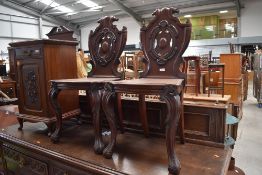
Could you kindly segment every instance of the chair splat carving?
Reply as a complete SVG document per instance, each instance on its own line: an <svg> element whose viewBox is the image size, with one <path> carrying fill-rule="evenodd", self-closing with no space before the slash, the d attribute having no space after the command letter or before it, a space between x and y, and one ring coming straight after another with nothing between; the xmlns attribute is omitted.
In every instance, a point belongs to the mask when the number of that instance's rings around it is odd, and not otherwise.
<svg viewBox="0 0 262 175"><path fill-rule="evenodd" d="M96 31L91 31L89 37L89 48L91 57L94 62L95 67L93 72L92 72L94 77L120 77L123 75L117 71L117 68L120 63L119 58L124 48L126 42L127 36L127 30L124 26L120 32L114 24L113 26L113 22L118 21L118 19L114 17L110 17L106 16L98 21L99 25L95 30Z"/></svg>
<svg viewBox="0 0 262 175"><path fill-rule="evenodd" d="M147 27L142 27L140 34L143 52L148 63L146 67L147 68L142 77L159 78L184 78L185 76L179 69L180 64L183 62L182 55L187 47L189 43L191 34L191 24L188 20L186 24L180 23L179 19L173 15L179 12L179 10L174 8L165 8L161 9L157 9L153 14L155 16L154 18Z"/></svg>

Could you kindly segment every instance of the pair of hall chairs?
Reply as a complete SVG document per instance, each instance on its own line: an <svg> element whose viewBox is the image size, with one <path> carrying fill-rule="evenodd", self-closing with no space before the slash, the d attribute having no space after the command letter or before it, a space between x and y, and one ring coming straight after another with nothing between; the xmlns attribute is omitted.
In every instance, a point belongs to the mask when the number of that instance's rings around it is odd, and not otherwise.
<svg viewBox="0 0 262 175"><path fill-rule="evenodd" d="M139 79L129 80L121 80L123 73L116 71L120 63L119 58L124 49L127 37L127 30L125 26L120 32L112 22L119 20L114 17L106 17L98 20L99 26L89 34L89 48L91 57L95 65L91 77L80 79L51 80L51 89L49 94L51 102L56 114L56 129L51 136L52 141L57 142L60 136L62 127L62 113L57 98L60 91L66 89L77 89L86 90L90 98L92 108L94 131L95 129L95 138L94 149L96 153L102 154L107 158L111 158L113 153L113 149L116 143L117 129L114 108L114 104L112 96L116 96L119 93L133 93L141 95L160 95L161 99L167 103L166 132L166 143L168 158L168 169L170 174L179 174L181 166L174 150L175 143L175 139L178 123L182 142L184 142L183 113L182 102L183 104L183 93L185 74L180 70L180 66L183 62L182 55L189 44L191 32L191 25L188 20L185 24L180 23L179 19L175 16L179 11L173 8L164 8L156 10L153 14L154 17L147 26L142 26L140 34L141 44L144 55L145 69ZM111 135L109 143L105 148L102 138L99 113L101 103L109 124ZM141 106L145 111L145 105Z"/></svg>

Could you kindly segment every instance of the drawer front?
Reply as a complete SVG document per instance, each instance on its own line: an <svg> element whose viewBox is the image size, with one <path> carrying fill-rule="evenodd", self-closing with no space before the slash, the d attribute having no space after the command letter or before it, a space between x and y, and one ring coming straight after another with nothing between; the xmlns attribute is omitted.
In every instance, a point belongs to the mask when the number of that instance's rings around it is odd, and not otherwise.
<svg viewBox="0 0 262 175"><path fill-rule="evenodd" d="M50 166L50 174L53 175L97 175L97 172L96 174L90 173L86 171L82 171L76 168L74 168L71 166L66 166L68 165L53 162L52 163Z"/></svg>
<svg viewBox="0 0 262 175"><path fill-rule="evenodd" d="M40 47L24 47L22 48L17 48L15 49L15 53L16 59L20 59L33 58L42 58L43 56L43 49Z"/></svg>
<svg viewBox="0 0 262 175"><path fill-rule="evenodd" d="M48 175L48 167L46 163L40 161L29 156L12 149L7 147L3 146L3 154L4 160L6 164L7 170L7 175Z"/></svg>

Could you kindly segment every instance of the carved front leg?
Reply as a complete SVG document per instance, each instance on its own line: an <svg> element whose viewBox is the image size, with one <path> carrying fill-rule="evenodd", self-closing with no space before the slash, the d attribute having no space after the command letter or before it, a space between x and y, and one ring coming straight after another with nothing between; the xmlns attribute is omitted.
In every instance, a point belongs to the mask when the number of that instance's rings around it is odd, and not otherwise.
<svg viewBox="0 0 262 175"><path fill-rule="evenodd" d="M180 94L180 98L181 106L180 108L181 110L179 124L179 128L180 142L181 144L185 144L185 140L184 127L184 113L183 98L183 94L184 96L183 90Z"/></svg>
<svg viewBox="0 0 262 175"><path fill-rule="evenodd" d="M167 109L166 128L166 143L168 158L168 169L170 174L175 175L179 175L181 167L180 162L178 159L174 149L176 138L176 133L180 115L181 111L181 105L179 93L177 88L173 86L166 86L161 94L161 99L165 101L167 105Z"/></svg>
<svg viewBox="0 0 262 175"><path fill-rule="evenodd" d="M90 98L90 102L92 109L93 121L95 136L95 140L94 147L95 153L100 154L102 154L103 150L105 146L102 140L101 122L100 115L101 96L101 91L99 91L99 87L96 86L98 85L91 85L91 86L87 91L88 94Z"/></svg>
<svg viewBox="0 0 262 175"><path fill-rule="evenodd" d="M18 117L17 119L19 123L19 125L18 130L22 130L23 128L23 124L24 120L25 119L21 118Z"/></svg>
<svg viewBox="0 0 262 175"><path fill-rule="evenodd" d="M114 108L113 103L110 103L110 100L113 95L115 95L114 88L112 84L107 83L105 86L105 90L102 96L102 106L106 116L108 122L110 127L111 133L111 137L109 143L105 149L104 148L103 154L105 158L111 158L113 153L113 149L115 145L116 142L117 130L116 126Z"/></svg>
<svg viewBox="0 0 262 175"><path fill-rule="evenodd" d="M55 112L56 120L56 127L55 131L51 134L51 141L55 143L59 141L59 139L62 127L62 113L61 108L59 104L57 99L58 95L61 90L60 91L57 87L57 84L55 82L51 82L51 88L49 92L49 96L51 104Z"/></svg>

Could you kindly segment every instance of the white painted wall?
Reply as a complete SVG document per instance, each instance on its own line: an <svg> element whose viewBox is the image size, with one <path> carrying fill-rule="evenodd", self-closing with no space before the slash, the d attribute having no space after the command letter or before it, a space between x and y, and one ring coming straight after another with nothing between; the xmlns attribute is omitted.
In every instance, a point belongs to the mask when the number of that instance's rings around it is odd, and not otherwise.
<svg viewBox="0 0 262 175"><path fill-rule="evenodd" d="M262 24L261 20L262 16L262 0L249 0L245 2L245 8L241 9L240 26L240 36L243 37L258 36L262 36Z"/></svg>
<svg viewBox="0 0 262 175"><path fill-rule="evenodd" d="M113 23L119 28L117 29L122 30L122 27L125 26L127 27L127 43L125 44L134 44L139 45L140 39L140 27L136 21L132 18L122 18L115 22ZM81 29L81 45L82 49L87 50L88 50L88 39L90 31L95 29L99 24L98 23L94 23L82 28Z"/></svg>
<svg viewBox="0 0 262 175"><path fill-rule="evenodd" d="M12 42L30 40L34 39L47 38L49 38L45 35L50 32L53 27L57 26L57 25L44 20L42 22L42 35L40 38L39 29L39 19L18 11L7 7L3 6L0 5L0 51L7 53L7 47L9 47L8 43ZM79 36L75 36L75 38L80 39ZM5 54L6 58L7 54Z"/></svg>

